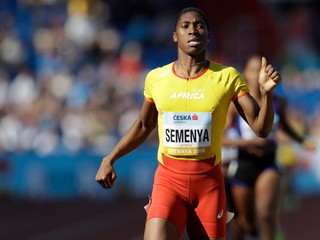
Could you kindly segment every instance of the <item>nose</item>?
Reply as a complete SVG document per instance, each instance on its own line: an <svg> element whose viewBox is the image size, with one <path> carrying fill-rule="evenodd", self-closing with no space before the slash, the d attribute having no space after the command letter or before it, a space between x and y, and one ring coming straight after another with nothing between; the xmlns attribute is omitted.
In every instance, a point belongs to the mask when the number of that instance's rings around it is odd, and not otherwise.
<svg viewBox="0 0 320 240"><path fill-rule="evenodd" d="M196 26L195 26L191 24L190 27L189 33L192 34L194 34L198 32Z"/></svg>

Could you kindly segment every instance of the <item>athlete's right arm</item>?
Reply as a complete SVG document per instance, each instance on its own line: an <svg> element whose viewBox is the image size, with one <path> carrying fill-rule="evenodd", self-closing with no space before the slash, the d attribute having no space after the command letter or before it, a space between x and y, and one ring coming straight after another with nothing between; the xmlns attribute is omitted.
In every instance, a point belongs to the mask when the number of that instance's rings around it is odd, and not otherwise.
<svg viewBox="0 0 320 240"><path fill-rule="evenodd" d="M96 180L102 187L107 188L111 188L113 185L116 178L116 173L113 167L115 161L136 148L141 145L155 128L157 124L157 120L158 114L155 104L149 102L145 100L143 104L139 115L135 121L130 128L110 153L106 156L103 159L96 175Z"/></svg>

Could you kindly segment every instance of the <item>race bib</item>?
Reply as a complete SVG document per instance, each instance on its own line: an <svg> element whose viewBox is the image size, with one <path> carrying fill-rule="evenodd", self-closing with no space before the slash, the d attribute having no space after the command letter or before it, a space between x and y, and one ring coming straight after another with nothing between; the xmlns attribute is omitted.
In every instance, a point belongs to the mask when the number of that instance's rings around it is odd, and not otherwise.
<svg viewBox="0 0 320 240"><path fill-rule="evenodd" d="M212 116L210 112L195 112L191 113L177 112L179 113L171 112L163 112L163 152L168 155L177 156L194 156L206 154L209 150L211 145L211 128Z"/></svg>

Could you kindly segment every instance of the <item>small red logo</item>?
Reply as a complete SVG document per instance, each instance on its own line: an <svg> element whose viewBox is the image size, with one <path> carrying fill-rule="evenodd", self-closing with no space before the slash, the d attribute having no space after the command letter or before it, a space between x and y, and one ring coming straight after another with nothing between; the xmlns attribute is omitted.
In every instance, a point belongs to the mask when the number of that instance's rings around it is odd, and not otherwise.
<svg viewBox="0 0 320 240"><path fill-rule="evenodd" d="M192 120L198 120L198 115L194 114L192 117Z"/></svg>

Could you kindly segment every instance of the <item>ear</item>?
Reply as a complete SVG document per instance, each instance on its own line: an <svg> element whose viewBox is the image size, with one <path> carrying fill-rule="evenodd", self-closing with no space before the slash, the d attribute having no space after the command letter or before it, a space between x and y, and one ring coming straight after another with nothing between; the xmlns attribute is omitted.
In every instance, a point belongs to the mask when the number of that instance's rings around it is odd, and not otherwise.
<svg viewBox="0 0 320 240"><path fill-rule="evenodd" d="M174 32L172 33L173 41L176 42L178 41L177 38L176 32Z"/></svg>

